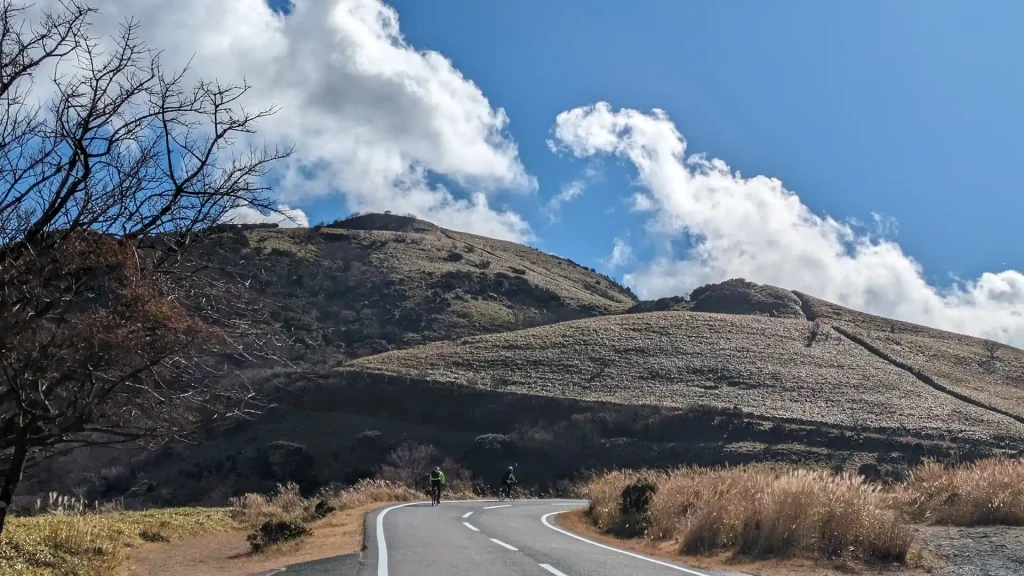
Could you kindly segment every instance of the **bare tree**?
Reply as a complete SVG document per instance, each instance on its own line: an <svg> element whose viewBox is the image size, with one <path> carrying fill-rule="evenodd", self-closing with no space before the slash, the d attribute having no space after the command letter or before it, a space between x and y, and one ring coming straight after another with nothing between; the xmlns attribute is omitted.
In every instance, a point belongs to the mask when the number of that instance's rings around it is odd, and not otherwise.
<svg viewBox="0 0 1024 576"><path fill-rule="evenodd" d="M989 355L989 359L993 361L997 359L998 352L1002 349L1002 345L994 341L988 340L983 340L983 348L985 352Z"/></svg>
<svg viewBox="0 0 1024 576"><path fill-rule="evenodd" d="M187 71L165 73L156 54L137 37L137 23L129 19L106 51L88 32L93 9L77 0L63 0L58 8L29 23L24 6L0 0L0 381L0 532L25 467L75 446L186 436L210 421L249 413L257 396L241 379L211 379L224 371L224 358L213 353L244 353L239 337L252 325L252 311L242 308L230 281L220 280L188 248L239 206L275 210L261 181L272 163L290 152L243 144L254 132L254 123L275 110L246 110L240 101L250 87L206 81L186 84ZM42 86L53 88L52 98L43 93Z"/></svg>

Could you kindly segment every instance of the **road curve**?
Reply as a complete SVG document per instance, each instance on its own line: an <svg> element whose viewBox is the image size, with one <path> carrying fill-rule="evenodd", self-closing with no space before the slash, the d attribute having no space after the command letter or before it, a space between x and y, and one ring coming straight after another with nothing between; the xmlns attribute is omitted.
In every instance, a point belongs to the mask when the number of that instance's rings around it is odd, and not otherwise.
<svg viewBox="0 0 1024 576"><path fill-rule="evenodd" d="M519 500L510 505L489 501L445 502L439 507L432 507L426 502L389 507L367 516L367 546L357 561L352 557L287 568L282 575L305 576L351 575L356 576L450 576L454 575L549 576L745 576L740 573L702 570L608 547L564 531L553 522L553 516L560 512L585 506L587 502L563 500Z"/></svg>

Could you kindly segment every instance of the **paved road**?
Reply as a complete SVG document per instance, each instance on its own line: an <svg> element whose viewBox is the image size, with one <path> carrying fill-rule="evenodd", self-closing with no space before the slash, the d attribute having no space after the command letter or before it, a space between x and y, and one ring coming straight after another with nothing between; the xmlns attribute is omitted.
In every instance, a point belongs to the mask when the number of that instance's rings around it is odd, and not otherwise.
<svg viewBox="0 0 1024 576"><path fill-rule="evenodd" d="M439 507L432 507L427 503L387 508L367 517L368 548L360 555L327 560L307 565L288 567L281 576L452 576L456 575L503 576L743 576L738 573L701 570L612 549L580 538L563 531L553 523L553 515L565 510L585 506L585 501L521 500L510 505L493 502L445 502Z"/></svg>

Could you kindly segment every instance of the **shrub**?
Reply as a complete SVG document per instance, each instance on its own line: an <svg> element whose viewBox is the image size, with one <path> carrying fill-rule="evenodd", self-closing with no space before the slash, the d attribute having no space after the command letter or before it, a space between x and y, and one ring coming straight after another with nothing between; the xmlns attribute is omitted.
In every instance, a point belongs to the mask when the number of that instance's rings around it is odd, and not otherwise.
<svg viewBox="0 0 1024 576"><path fill-rule="evenodd" d="M1024 461L1004 458L995 458L962 465L945 466L930 460L912 471L906 484L898 493L903 509L911 519L932 523L962 526L991 525L1024 526Z"/></svg>
<svg viewBox="0 0 1024 576"><path fill-rule="evenodd" d="M805 341L805 345L810 348L819 338L823 340L828 340L829 336L829 328L820 320L815 320L810 326Z"/></svg>
<svg viewBox="0 0 1024 576"><path fill-rule="evenodd" d="M584 492L591 498L590 518L600 528L610 531L622 523L624 489L649 483L657 485L649 500L646 536L652 539L678 538L682 553L709 554L725 551L746 555L769 556L803 556L905 563L914 534L889 508L891 501L880 487L864 484L859 477L845 474L761 466L720 470L681 468L666 473L644 472L614 472L600 476L590 483ZM635 488L631 492L641 501L647 489Z"/></svg>
<svg viewBox="0 0 1024 576"><path fill-rule="evenodd" d="M650 479L642 479L625 486L620 495L621 530L634 535L645 533L649 527L650 521L650 508L654 497L658 490L658 486Z"/></svg>
<svg viewBox="0 0 1024 576"><path fill-rule="evenodd" d="M280 520L278 521L267 521L260 526L258 530L248 535L247 540L253 552L261 552L274 545L304 537L312 532L300 522Z"/></svg>
<svg viewBox="0 0 1024 576"><path fill-rule="evenodd" d="M399 484L413 486L421 482L428 472L431 464L435 457L436 452L433 446L412 443L401 445L388 455L386 463L381 466L379 475L383 479Z"/></svg>
<svg viewBox="0 0 1024 576"><path fill-rule="evenodd" d="M269 522L296 522L301 523L312 516L311 509L316 505L301 496L297 485L290 483L283 485L279 485L273 494L269 495L250 493L230 500L231 514L232 518L241 523L252 528L258 528Z"/></svg>

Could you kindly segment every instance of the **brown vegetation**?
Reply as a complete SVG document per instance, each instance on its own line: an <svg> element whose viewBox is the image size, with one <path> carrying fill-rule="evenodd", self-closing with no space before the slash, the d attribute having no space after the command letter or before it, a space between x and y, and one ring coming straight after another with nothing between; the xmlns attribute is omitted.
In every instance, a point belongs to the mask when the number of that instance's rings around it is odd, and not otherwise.
<svg viewBox="0 0 1024 576"><path fill-rule="evenodd" d="M998 525L1024 526L1024 461L996 458L955 466L944 466L935 462L929 462L913 471L908 482L897 491L901 505L911 519L928 523L961 526Z"/></svg>
<svg viewBox="0 0 1024 576"><path fill-rule="evenodd" d="M901 322L854 311L804 294L799 295L812 318L825 320L849 331L876 346L886 354L935 380L940 384L980 404L1024 418L1024 351L972 337ZM994 355L987 350L994 347Z"/></svg>
<svg viewBox="0 0 1024 576"><path fill-rule="evenodd" d="M924 384L909 373L880 358L844 337L817 337L814 346L807 346L808 324L805 320L687 312L659 312L582 320L509 333L440 343L361 359L346 366L343 371L404 375L441 383L461 384L497 391L626 403L684 407L697 405L734 408L769 418L790 419L865 430L886 429L918 438L953 437L1001 442L1024 437L1024 426L1008 417L965 403Z"/></svg>
<svg viewBox="0 0 1024 576"><path fill-rule="evenodd" d="M571 319L624 312L636 302L632 293L607 277L576 264L521 245L446 230L422 221L397 215L369 214L308 229L283 229L264 227L223 227L199 248L210 260L233 265L244 263L252 278L247 298L268 307L268 325L280 328L289 341L291 360L315 363L362 356L436 341L510 330Z"/></svg>
<svg viewBox="0 0 1024 576"><path fill-rule="evenodd" d="M864 484L859 477L816 471L762 467L713 470L685 468L664 472L611 472L595 478L584 491L591 501L589 516L598 528L614 533L635 529L638 522L643 530L641 536L655 540L673 539L678 542L680 552L690 554L714 554L725 550L744 557L800 556L833 559L855 559L871 562L906 563L913 540L913 532L889 506L890 500L879 487ZM639 486L653 487L648 505L638 508L626 497Z"/></svg>

